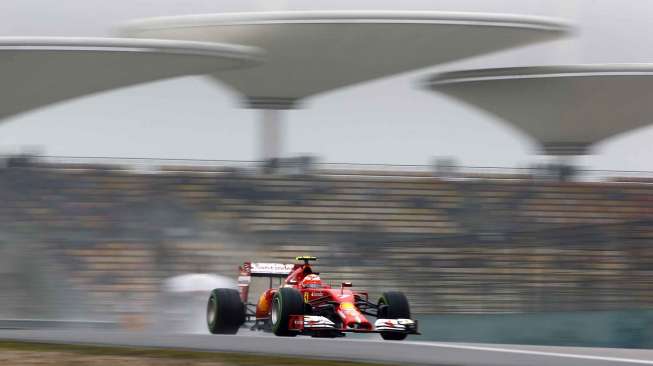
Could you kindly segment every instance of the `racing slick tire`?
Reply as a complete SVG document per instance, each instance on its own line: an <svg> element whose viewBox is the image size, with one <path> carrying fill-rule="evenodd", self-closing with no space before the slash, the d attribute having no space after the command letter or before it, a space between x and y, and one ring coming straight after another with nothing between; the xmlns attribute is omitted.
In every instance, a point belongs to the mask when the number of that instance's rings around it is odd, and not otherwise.
<svg viewBox="0 0 653 366"><path fill-rule="evenodd" d="M281 336L292 337L297 336L298 332L289 330L289 315L304 315L304 300L299 290L292 288L280 288L278 292L276 292L272 299L271 320L272 331L277 336Z"/></svg>
<svg viewBox="0 0 653 366"><path fill-rule="evenodd" d="M209 331L213 334L236 334L238 330L245 320L245 308L242 302L238 291L233 289L218 288L212 291L207 305L207 323Z"/></svg>
<svg viewBox="0 0 653 366"><path fill-rule="evenodd" d="M402 318L406 319L410 319L410 309L407 297L401 292L384 292L378 302L378 307L377 318L398 319ZM403 340L407 337L407 333L393 332L381 332L381 337L385 340Z"/></svg>

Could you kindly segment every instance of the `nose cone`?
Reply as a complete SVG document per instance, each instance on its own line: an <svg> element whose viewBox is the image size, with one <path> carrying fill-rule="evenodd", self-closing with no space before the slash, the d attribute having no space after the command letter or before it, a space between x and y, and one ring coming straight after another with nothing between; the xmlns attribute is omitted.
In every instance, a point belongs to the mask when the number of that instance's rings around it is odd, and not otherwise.
<svg viewBox="0 0 653 366"><path fill-rule="evenodd" d="M352 303L341 303L339 307L338 312L343 321L344 327L347 329L353 329L368 330L372 329L372 325L358 310Z"/></svg>

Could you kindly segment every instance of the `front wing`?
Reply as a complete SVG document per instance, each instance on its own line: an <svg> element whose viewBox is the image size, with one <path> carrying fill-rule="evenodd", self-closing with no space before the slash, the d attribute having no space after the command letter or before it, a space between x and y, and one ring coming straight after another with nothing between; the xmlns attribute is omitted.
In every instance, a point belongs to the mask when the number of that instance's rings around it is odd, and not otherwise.
<svg viewBox="0 0 653 366"><path fill-rule="evenodd" d="M418 328L418 324L416 320L408 319L377 319L372 329L346 328L340 328L328 318L322 316L306 315L289 315L289 330L301 333L339 332L366 333L394 332L419 335Z"/></svg>

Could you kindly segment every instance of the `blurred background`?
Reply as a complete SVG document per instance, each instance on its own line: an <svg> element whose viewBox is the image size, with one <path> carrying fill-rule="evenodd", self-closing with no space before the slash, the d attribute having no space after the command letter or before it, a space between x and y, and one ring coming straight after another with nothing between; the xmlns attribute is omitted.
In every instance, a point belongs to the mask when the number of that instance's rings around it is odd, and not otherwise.
<svg viewBox="0 0 653 366"><path fill-rule="evenodd" d="M301 107L287 112L282 155L262 161L256 153L257 111L239 108L239 96L227 86L205 77L192 76L145 84L87 96L8 118L0 126L0 323L23 326L32 320L138 330L155 328L183 332L206 332L202 323L207 287L234 283L239 265L248 260L286 263L300 253L318 256L317 268L328 281L352 280L355 288L369 290L372 298L392 288L405 291L422 326L423 340L633 347L653 347L653 169L651 163L653 127L631 130L599 142L589 154L562 161L542 154L533 139L492 115L421 87L420 82L435 72L472 68L580 63L643 62L653 61L653 47L640 38L653 30L651 2L595 0L561 1L490 0L462 1L286 1L95 1L5 0L0 5L0 36L112 36L120 24L135 18L184 14L286 10L382 9L463 11L541 15L566 19L578 29L571 37L456 62L347 87L308 98ZM173 278L196 273L218 277L188 278L180 283ZM197 326L174 323L198 314Z"/></svg>

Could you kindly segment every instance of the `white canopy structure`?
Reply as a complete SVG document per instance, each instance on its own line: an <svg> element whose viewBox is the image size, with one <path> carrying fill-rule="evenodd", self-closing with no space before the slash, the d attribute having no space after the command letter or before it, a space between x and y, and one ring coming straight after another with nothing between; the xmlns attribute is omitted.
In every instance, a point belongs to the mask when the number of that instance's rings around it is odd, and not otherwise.
<svg viewBox="0 0 653 366"><path fill-rule="evenodd" d="M570 29L566 24L545 18L524 16L462 13L390 11L313 11L309 12L284 12L215 14L157 18L134 21L122 29L126 35L136 37L236 43L260 47L266 51L266 62L248 70L221 72L214 75L242 93L249 107L264 109L262 153L264 158L277 157L281 154L281 122L277 110L293 108L299 100L315 94L357 83L503 49L556 38L567 34Z"/></svg>
<svg viewBox="0 0 653 366"><path fill-rule="evenodd" d="M613 64L609 65L581 65L507 68L461 71L436 75L427 82L428 88L455 98L499 117L537 141L547 155L580 155L588 153L591 145L613 136L653 123L653 64Z"/></svg>
<svg viewBox="0 0 653 366"><path fill-rule="evenodd" d="M72 98L107 90L156 80L188 75L213 73L219 70L232 69L254 65L261 56L261 51L252 47L199 42L162 40L151 40L104 38L66 38L0 37L0 118L6 118L27 111Z"/></svg>

